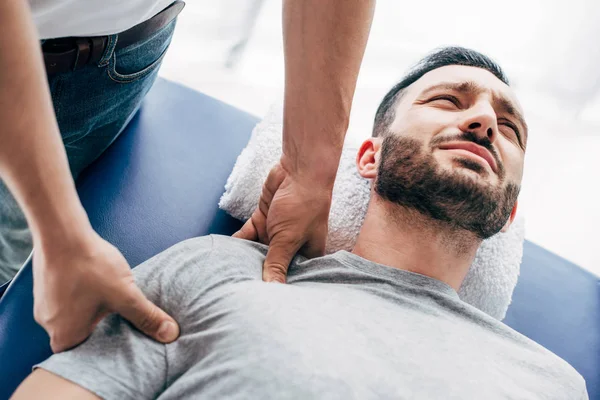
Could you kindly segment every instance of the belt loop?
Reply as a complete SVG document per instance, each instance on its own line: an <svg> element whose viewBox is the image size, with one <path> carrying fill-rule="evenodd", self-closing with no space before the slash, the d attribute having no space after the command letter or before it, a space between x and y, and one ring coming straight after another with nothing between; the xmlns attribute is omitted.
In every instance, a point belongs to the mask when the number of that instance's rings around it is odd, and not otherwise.
<svg viewBox="0 0 600 400"><path fill-rule="evenodd" d="M77 51L76 55L76 59L73 66L73 71L78 69L87 64L90 58L91 54L91 48L89 40L86 38L78 38L76 41Z"/></svg>
<svg viewBox="0 0 600 400"><path fill-rule="evenodd" d="M118 34L114 34L116 35L109 35L108 38L108 42L106 46L106 48L102 57L99 61L99 67L102 67L107 65L113 54L118 38Z"/></svg>
<svg viewBox="0 0 600 400"><path fill-rule="evenodd" d="M98 63L103 55L107 45L108 41L108 36L101 36L99 37L93 37L89 38L91 42L92 48L91 54L89 59L89 63Z"/></svg>

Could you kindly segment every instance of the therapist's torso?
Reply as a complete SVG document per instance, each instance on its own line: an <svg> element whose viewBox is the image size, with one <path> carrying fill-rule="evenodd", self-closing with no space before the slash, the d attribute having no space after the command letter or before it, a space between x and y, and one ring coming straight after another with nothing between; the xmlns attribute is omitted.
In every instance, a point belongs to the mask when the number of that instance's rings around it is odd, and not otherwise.
<svg viewBox="0 0 600 400"><path fill-rule="evenodd" d="M175 0L29 0L33 15L34 22L37 28L40 39L46 39L75 36L100 36L118 33L128 29L150 18L171 4Z"/></svg>

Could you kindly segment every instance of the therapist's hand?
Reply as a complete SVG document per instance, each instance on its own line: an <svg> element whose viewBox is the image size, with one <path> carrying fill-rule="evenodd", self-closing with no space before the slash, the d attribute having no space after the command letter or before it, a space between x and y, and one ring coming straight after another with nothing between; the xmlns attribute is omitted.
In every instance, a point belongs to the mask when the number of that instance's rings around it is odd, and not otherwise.
<svg viewBox="0 0 600 400"><path fill-rule="evenodd" d="M354 91L374 12L375 0L284 0L282 13L285 68L282 157L279 163L271 171L264 185L258 207L252 216L234 236L250 240L258 240L270 246L263 270L263 280L285 282L288 266L297 251L308 257L324 255L331 196L349 120Z"/></svg>
<svg viewBox="0 0 600 400"><path fill-rule="evenodd" d="M311 258L324 255L328 226L328 220L332 189L328 187L322 187L307 177L298 176L288 173L279 162L270 172L263 187L258 206L252 216L234 236L239 238L256 241L269 245L268 253L263 268L263 280L267 282L275 281L285 283L289 263L299 250L305 256Z"/></svg>
<svg viewBox="0 0 600 400"><path fill-rule="evenodd" d="M112 311L118 313L147 335L163 343L171 342L179 336L179 329L177 323L163 311L147 299L136 285L128 263L118 249L104 240L90 229L77 243L66 243L50 246L38 246L34 251L33 267L34 283L34 318L50 335L52 352L59 352L72 348L86 339L100 320ZM164 333L159 328L166 322L167 329Z"/></svg>

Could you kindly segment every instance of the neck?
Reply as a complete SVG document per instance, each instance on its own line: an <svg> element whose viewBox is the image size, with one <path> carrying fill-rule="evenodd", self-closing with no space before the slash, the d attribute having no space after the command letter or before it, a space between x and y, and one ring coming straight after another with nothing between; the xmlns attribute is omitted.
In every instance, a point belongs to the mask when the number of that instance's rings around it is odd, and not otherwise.
<svg viewBox="0 0 600 400"><path fill-rule="evenodd" d="M432 220L413 210L393 204L373 195L353 253L370 261L428 276L440 280L458 291L481 242L473 233L451 227L442 222Z"/></svg>

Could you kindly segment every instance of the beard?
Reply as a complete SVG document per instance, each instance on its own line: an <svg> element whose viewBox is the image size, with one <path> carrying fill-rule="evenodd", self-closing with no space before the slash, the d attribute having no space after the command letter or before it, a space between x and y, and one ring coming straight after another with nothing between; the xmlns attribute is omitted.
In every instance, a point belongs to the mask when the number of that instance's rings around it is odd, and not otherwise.
<svg viewBox="0 0 600 400"><path fill-rule="evenodd" d="M432 153L426 153L421 142L389 133L383 140L379 169L374 187L379 196L393 203L416 211L425 216L437 221L442 222L454 229L468 230L482 240L488 238L499 232L508 220L519 193L521 187L513 182L501 187L505 175L502 165L498 162L498 187L493 186L485 182L479 182L457 171L445 171L439 166ZM463 140L471 141L488 149L496 156L488 138L480 138L468 132L458 137ZM480 164L463 158L456 158L463 168L471 169L482 176L488 172ZM440 139L431 143L440 143ZM459 139L453 136L452 140Z"/></svg>

